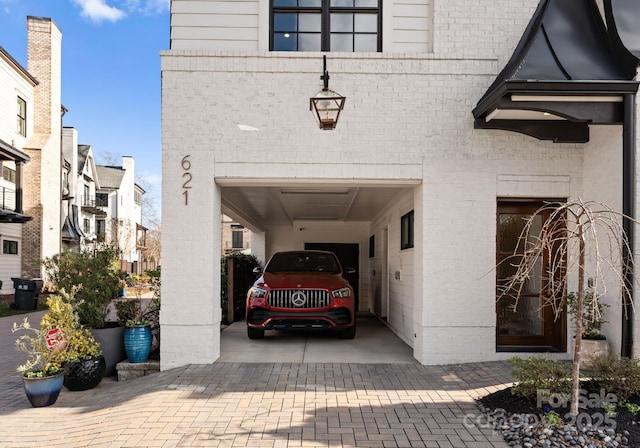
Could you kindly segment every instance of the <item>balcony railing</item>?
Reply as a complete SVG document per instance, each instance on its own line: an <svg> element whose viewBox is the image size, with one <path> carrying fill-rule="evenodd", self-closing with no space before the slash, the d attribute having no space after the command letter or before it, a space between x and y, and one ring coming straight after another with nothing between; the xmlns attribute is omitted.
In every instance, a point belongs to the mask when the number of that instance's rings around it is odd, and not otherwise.
<svg viewBox="0 0 640 448"><path fill-rule="evenodd" d="M16 202L16 193L15 189L13 189L6 187L0 187L1 191L2 199L2 209L5 210L11 210L11 211L15 210Z"/></svg>
<svg viewBox="0 0 640 448"><path fill-rule="evenodd" d="M106 216L106 211L102 209L109 205L103 200L98 199L94 196L81 196L81 207L83 211L96 215L101 216Z"/></svg>
<svg viewBox="0 0 640 448"><path fill-rule="evenodd" d="M82 203L81 203L83 207L107 207L108 205L108 200L99 197L93 196L82 196Z"/></svg>

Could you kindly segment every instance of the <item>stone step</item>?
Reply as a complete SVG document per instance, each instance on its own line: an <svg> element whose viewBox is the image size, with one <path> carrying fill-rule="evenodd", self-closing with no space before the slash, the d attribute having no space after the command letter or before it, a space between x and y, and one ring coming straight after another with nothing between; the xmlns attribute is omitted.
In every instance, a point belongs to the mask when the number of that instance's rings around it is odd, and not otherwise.
<svg viewBox="0 0 640 448"><path fill-rule="evenodd" d="M160 362L151 360L140 363L132 363L127 360L121 362L116 365L117 375L118 381L123 381L131 379L149 375L160 371Z"/></svg>

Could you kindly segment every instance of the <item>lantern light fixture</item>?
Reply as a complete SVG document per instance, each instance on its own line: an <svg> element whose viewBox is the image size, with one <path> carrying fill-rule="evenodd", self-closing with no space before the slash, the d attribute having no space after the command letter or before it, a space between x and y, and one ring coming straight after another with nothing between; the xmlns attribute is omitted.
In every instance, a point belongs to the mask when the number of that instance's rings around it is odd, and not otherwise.
<svg viewBox="0 0 640 448"><path fill-rule="evenodd" d="M326 67L326 55L323 55L323 74L320 78L324 81L324 86L322 90L310 99L310 110L313 111L318 121L320 129L325 130L330 130L336 127L340 113L343 109L346 98L336 92L329 89L329 74Z"/></svg>

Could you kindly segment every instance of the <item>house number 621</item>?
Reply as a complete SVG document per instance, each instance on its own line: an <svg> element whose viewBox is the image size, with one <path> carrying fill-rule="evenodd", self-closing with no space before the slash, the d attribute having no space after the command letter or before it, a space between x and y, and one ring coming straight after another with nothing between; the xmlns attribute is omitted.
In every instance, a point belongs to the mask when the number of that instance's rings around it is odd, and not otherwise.
<svg viewBox="0 0 640 448"><path fill-rule="evenodd" d="M182 158L181 164L183 171L182 177L186 180L182 184L184 198L185 200L185 205L188 205L188 196L189 190L193 187L189 185L192 180L192 175L190 171L191 167L191 163L189 159L190 155L187 155Z"/></svg>

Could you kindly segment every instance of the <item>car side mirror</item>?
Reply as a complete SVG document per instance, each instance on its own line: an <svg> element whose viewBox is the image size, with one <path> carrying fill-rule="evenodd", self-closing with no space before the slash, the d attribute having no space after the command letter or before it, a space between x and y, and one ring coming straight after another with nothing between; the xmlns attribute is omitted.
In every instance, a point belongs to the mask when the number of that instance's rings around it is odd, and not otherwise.
<svg viewBox="0 0 640 448"><path fill-rule="evenodd" d="M251 271L255 274L258 275L262 274L263 271L261 267L256 267Z"/></svg>
<svg viewBox="0 0 640 448"><path fill-rule="evenodd" d="M356 274L357 271L354 268L350 267L346 267L345 269L345 273L349 275Z"/></svg>

